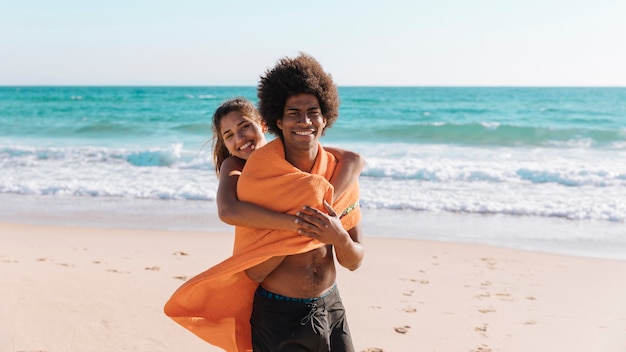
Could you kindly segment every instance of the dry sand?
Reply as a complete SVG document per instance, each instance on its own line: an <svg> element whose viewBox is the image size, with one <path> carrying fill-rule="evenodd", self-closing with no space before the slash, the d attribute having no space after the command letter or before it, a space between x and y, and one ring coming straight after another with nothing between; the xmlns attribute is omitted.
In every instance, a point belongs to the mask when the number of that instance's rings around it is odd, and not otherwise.
<svg viewBox="0 0 626 352"><path fill-rule="evenodd" d="M430 351L453 352L517 351L626 352L626 261L596 259L545 254L486 246L417 240L365 238L366 257L363 266L355 272L340 270L338 280L357 351ZM0 223L0 351L5 352L219 351L180 327L162 313L163 304L183 281L224 259L230 253L233 236L229 233L150 231Z"/></svg>

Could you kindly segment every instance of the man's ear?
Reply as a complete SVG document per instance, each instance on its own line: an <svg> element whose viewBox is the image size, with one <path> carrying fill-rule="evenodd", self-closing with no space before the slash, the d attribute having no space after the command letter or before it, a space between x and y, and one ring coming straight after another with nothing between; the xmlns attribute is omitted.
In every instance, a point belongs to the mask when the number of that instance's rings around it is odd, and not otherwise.
<svg viewBox="0 0 626 352"><path fill-rule="evenodd" d="M282 127L283 122L282 119L280 119L276 121L276 123L277 127L281 130L283 129L283 125Z"/></svg>

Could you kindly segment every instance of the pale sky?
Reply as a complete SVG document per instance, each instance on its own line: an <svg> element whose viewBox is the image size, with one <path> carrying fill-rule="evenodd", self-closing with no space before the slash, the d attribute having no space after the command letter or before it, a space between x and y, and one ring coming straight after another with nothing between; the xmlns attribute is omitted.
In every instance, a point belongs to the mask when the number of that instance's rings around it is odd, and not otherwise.
<svg viewBox="0 0 626 352"><path fill-rule="evenodd" d="M292 1L182 0L177 1L119 0L96 1L84 0L0 0L0 85L256 85L259 77L280 58L305 52L317 58L339 86L626 86L626 1L622 0L342 0Z"/></svg>

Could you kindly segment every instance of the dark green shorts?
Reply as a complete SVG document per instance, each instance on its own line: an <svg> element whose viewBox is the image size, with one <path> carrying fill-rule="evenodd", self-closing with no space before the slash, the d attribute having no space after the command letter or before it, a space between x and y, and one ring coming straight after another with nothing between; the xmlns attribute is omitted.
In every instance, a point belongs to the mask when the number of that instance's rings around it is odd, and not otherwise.
<svg viewBox="0 0 626 352"><path fill-rule="evenodd" d="M260 286L255 294L251 319L253 352L334 352L338 351L353 352L354 348L345 316L345 310L336 286L323 296L315 298L305 299L290 298L267 291Z"/></svg>

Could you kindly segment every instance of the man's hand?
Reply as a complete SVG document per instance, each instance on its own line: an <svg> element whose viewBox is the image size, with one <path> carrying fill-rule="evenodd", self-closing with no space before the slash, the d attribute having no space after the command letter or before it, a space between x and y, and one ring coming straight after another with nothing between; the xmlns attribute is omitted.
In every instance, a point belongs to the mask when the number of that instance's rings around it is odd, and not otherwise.
<svg viewBox="0 0 626 352"><path fill-rule="evenodd" d="M305 206L302 211L296 213L296 221L300 226L298 233L305 236L316 239L321 242L327 244L331 244L337 246L345 245L346 241L350 241L350 237L347 231L344 229L338 216L332 207L324 200L324 206L328 212L327 214L309 206Z"/></svg>

